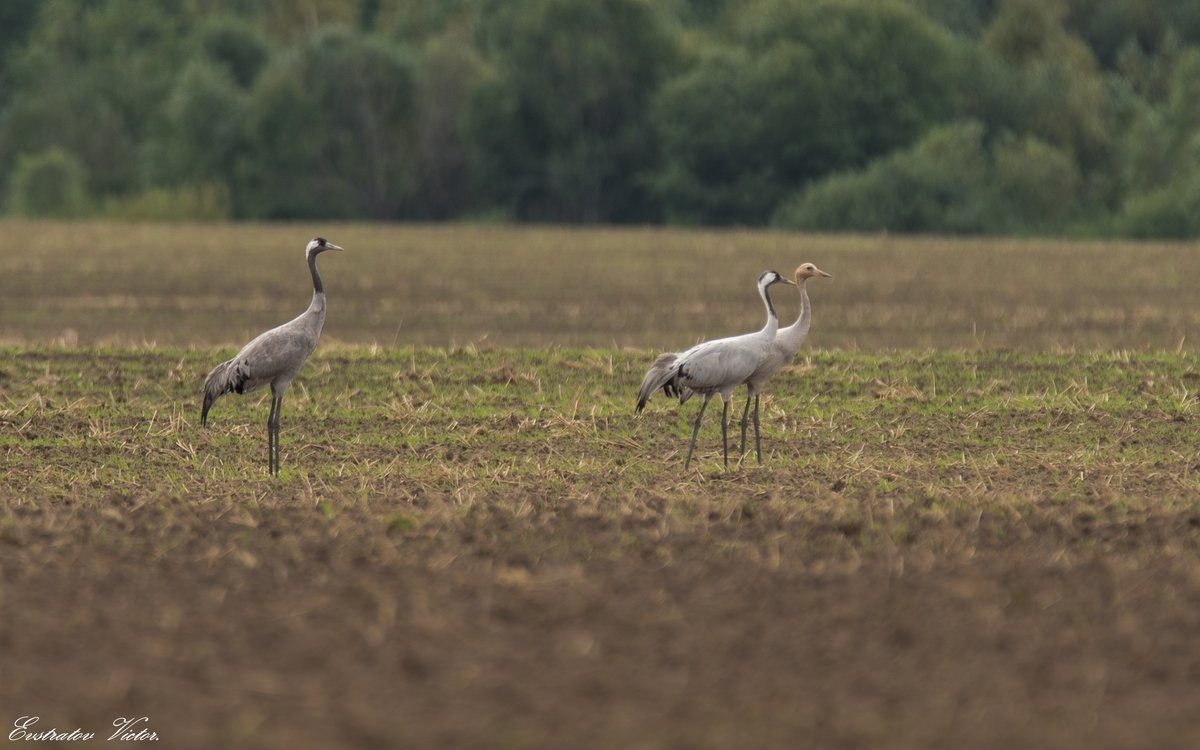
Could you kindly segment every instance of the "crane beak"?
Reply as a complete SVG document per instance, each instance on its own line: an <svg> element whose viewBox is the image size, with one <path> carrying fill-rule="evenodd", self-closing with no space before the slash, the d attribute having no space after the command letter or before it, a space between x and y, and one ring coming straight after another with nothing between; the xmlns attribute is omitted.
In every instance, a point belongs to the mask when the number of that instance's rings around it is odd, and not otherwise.
<svg viewBox="0 0 1200 750"><path fill-rule="evenodd" d="M326 242L323 249L329 250L342 251L345 249L341 247L327 241Z"/></svg>
<svg viewBox="0 0 1200 750"><path fill-rule="evenodd" d="M820 276L828 278L833 278L832 275L817 268L817 272Z"/></svg>
<svg viewBox="0 0 1200 750"><path fill-rule="evenodd" d="M779 282L794 286L798 286L796 282L792 280L785 278L781 277Z"/></svg>

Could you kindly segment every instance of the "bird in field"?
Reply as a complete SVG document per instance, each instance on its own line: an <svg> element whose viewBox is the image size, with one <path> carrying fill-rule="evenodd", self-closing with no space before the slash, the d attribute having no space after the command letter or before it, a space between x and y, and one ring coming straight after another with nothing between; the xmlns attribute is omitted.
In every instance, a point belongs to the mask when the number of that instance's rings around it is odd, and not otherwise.
<svg viewBox="0 0 1200 750"><path fill-rule="evenodd" d="M667 396L677 396L682 404L693 393L702 394L704 399L696 418L685 463L685 471L689 468L703 414L713 395L720 394L723 401L722 432L724 463L728 467L727 425L730 399L735 388L745 382L768 356L778 328L778 317L769 295L769 287L776 283L797 284L769 269L758 276L757 287L766 309L767 319L763 328L757 332L705 342L679 353L664 353L656 359L646 374L640 388L636 411L640 413L652 394L661 388Z"/></svg>
<svg viewBox="0 0 1200 750"><path fill-rule="evenodd" d="M751 399L754 403L753 421L754 425L756 454L758 463L762 463L759 423L759 406L760 394L767 381L795 356L807 338L811 322L811 306L806 287L807 280L816 277L832 278L831 274L824 272L811 263L804 263L795 270L795 279L801 298L801 311L797 319L792 325L778 329L768 355L748 379L744 381L747 386L747 398L741 421L741 455L745 456L747 429L747 422Z"/></svg>
<svg viewBox="0 0 1200 750"><path fill-rule="evenodd" d="M216 399L229 392L248 393L267 385L271 388L272 398L268 422L269 472L274 476L279 474L279 421L283 397L289 385L317 344L326 315L325 291L316 264L316 255L329 250L340 251L344 249L319 236L311 240L306 247L306 257L313 281L313 297L307 310L296 318L261 334L248 343L231 359L216 366L206 377L200 424L206 425L208 412Z"/></svg>

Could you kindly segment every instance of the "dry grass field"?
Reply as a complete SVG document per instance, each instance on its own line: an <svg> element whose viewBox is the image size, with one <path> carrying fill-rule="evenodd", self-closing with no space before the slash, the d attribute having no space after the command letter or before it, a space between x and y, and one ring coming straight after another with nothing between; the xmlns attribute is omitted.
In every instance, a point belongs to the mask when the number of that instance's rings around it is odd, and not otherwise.
<svg viewBox="0 0 1200 750"><path fill-rule="evenodd" d="M812 345L828 349L1176 350L1196 351L1200 316L1195 280L1200 277L1200 249L1190 244L1104 243L926 238L813 236L766 232L633 229L530 229L483 226L261 225L52 224L0 222L13 247L0 254L0 342L37 343L61 339L82 344L234 345L304 309L310 284L302 253L308 239L320 233L348 249L344 255L321 258L331 302L325 340L391 346L570 346L664 348L760 327L762 311L755 294L754 281L765 267L787 272L809 260L836 276L832 283L812 283L816 317ZM782 297L781 317L795 316L794 298Z"/></svg>
<svg viewBox="0 0 1200 750"><path fill-rule="evenodd" d="M0 256L0 727L36 714L43 729L95 731L103 742L115 717L146 715L163 748L793 748L1174 748L1200 745L1200 474L1195 247L792 236L774 233L339 226L167 226L3 223L18 248ZM718 413L710 407L692 472L681 471L695 400L682 407L658 396L635 418L635 390L654 350L762 325L752 281L764 266L787 269L811 259L836 277L811 284L815 321L808 349L775 379L764 405L764 459L721 470ZM348 249L320 260L331 303L325 339L283 403L283 475L266 476L266 396L224 397L198 426L203 373L250 336L301 311L309 298L302 245L319 232ZM795 293L777 294L785 318L795 315Z"/></svg>

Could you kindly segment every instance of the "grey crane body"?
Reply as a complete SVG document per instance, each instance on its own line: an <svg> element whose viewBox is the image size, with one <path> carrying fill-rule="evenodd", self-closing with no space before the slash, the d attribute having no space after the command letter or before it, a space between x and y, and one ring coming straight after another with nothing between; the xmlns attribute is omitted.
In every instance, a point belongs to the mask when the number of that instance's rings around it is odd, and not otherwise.
<svg viewBox="0 0 1200 750"><path fill-rule="evenodd" d="M289 385L314 349L320 337L326 314L326 302L322 281L316 266L316 256L323 251L343 249L319 237L311 240L306 249L306 256L315 289L308 309L296 318L261 334L244 346L233 358L216 366L206 378L200 424L206 425L208 412L216 399L227 393L249 393L269 385L273 394L268 424L269 472L276 475L279 471L279 419L283 397Z"/></svg>
<svg viewBox="0 0 1200 750"><path fill-rule="evenodd" d="M805 341L811 326L811 306L806 287L807 279L815 277L833 277L810 263L804 263L796 269L795 276L801 299L801 311L796 321L791 325L778 330L768 354L761 364L745 381L748 390L746 403L741 420L741 454L745 455L747 426L750 404L753 399L756 455L760 465L762 460L759 415L760 395L766 383L795 356Z"/></svg>
<svg viewBox="0 0 1200 750"><path fill-rule="evenodd" d="M757 286L767 312L767 319L762 329L756 332L701 343L683 352L661 354L647 372L640 389L636 411L641 412L653 393L661 388L667 396L677 396L682 404L695 392L705 397L695 421L691 442L685 464L685 471L690 464L702 416L713 395L720 394L724 405L722 424L723 451L726 467L728 463L727 430L729 401L735 388L751 376L767 357L778 328L778 318L767 289L775 283L795 284L773 271L766 271L759 277Z"/></svg>

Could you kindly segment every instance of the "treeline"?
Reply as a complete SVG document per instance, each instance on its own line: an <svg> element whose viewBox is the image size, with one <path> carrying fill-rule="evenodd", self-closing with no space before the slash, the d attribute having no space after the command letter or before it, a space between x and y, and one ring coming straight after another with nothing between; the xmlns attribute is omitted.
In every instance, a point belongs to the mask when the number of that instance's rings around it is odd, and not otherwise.
<svg viewBox="0 0 1200 750"><path fill-rule="evenodd" d="M271 2L262 0L6 0L0 7L0 198L7 214L68 217L285 219L320 218L767 225L806 229L1192 237L1200 235L1200 2L1193 0L342 0Z"/></svg>

